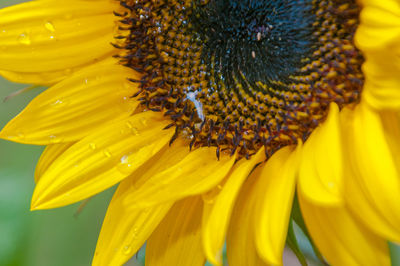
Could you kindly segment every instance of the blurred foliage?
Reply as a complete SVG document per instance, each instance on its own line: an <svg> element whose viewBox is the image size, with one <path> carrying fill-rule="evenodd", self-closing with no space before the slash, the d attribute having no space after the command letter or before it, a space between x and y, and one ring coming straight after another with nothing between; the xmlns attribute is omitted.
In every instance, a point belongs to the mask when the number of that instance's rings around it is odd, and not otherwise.
<svg viewBox="0 0 400 266"><path fill-rule="evenodd" d="M29 212L30 200L34 187L33 177L35 165L44 147L38 146L24 145L0 140L0 265L31 266L47 266L58 265L62 266L79 265L90 265L91 260L107 205L112 193L112 189L90 200L79 215L75 216L80 204L52 210ZM4 97L25 86L0 80L0 126L2 127L26 105L38 93L43 89L36 89L3 102Z"/></svg>

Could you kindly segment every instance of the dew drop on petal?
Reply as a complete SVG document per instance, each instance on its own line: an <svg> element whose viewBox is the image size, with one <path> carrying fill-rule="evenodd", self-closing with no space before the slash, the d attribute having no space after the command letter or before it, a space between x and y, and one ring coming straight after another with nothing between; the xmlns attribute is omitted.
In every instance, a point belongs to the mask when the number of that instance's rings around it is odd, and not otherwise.
<svg viewBox="0 0 400 266"><path fill-rule="evenodd" d="M147 119L143 118L141 118L140 121L144 126L147 126Z"/></svg>
<svg viewBox="0 0 400 266"><path fill-rule="evenodd" d="M55 108L61 107L64 103L64 101L60 99L58 99L52 103L51 104L52 107L57 107Z"/></svg>
<svg viewBox="0 0 400 266"><path fill-rule="evenodd" d="M21 139L25 139L26 136L25 133L24 133L20 131L18 131L16 137L17 135L17 138Z"/></svg>
<svg viewBox="0 0 400 266"><path fill-rule="evenodd" d="M133 239L137 239L138 234L139 230L139 229L140 228L137 227L133 228Z"/></svg>
<svg viewBox="0 0 400 266"><path fill-rule="evenodd" d="M137 128L133 127L131 129L131 133L136 136L140 135L139 130Z"/></svg>
<svg viewBox="0 0 400 266"><path fill-rule="evenodd" d="M327 183L328 187L332 189L333 188L336 186L335 182L332 181Z"/></svg>
<svg viewBox="0 0 400 266"><path fill-rule="evenodd" d="M129 255L132 251L132 249L130 245L127 245L123 247L123 252L125 255Z"/></svg>
<svg viewBox="0 0 400 266"><path fill-rule="evenodd" d="M54 144L57 144L61 142L61 139L58 137L54 135L50 135L49 138L50 138L50 142Z"/></svg>
<svg viewBox="0 0 400 266"><path fill-rule="evenodd" d="M127 120L126 125L129 129L132 129L133 127L132 123L128 121Z"/></svg>
<svg viewBox="0 0 400 266"><path fill-rule="evenodd" d="M90 149L95 150L96 148L96 144L94 143L90 143L89 145Z"/></svg>
<svg viewBox="0 0 400 266"><path fill-rule="evenodd" d="M68 68L64 70L64 74L66 75L70 75L72 73L72 69Z"/></svg>
<svg viewBox="0 0 400 266"><path fill-rule="evenodd" d="M119 105L122 111L123 110L125 112L129 112L133 111L133 108L137 105L135 105L133 100L129 97L127 96L123 96L120 100L120 105Z"/></svg>
<svg viewBox="0 0 400 266"><path fill-rule="evenodd" d="M18 42L21 44L26 45L30 45L32 43L31 40L31 39L27 33L23 33L19 35L18 38Z"/></svg>
<svg viewBox="0 0 400 266"><path fill-rule="evenodd" d="M44 25L47 30L51 32L55 32L55 28L53 24L52 23L48 21L49 22L44 23L46 24Z"/></svg>
<svg viewBox="0 0 400 266"><path fill-rule="evenodd" d="M108 158L112 158L110 157L112 156L109 150L108 149L104 149L103 152L104 156Z"/></svg>
<svg viewBox="0 0 400 266"><path fill-rule="evenodd" d="M210 205L214 203L214 198L210 196L203 195L202 198L204 203Z"/></svg>
<svg viewBox="0 0 400 266"><path fill-rule="evenodd" d="M118 165L117 166L117 170L123 174L130 174L132 171L132 166L133 168L132 162L128 155L123 155L125 156L122 156Z"/></svg>

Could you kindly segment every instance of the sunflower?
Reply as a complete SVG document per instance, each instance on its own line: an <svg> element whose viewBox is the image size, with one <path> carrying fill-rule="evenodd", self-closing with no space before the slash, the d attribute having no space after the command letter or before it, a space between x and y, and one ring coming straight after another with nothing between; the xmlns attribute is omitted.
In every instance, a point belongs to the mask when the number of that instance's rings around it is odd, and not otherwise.
<svg viewBox="0 0 400 266"><path fill-rule="evenodd" d="M298 1L206 0L74 0L68 1L38 0L0 9L0 74L11 81L49 86L1 131L0 138L21 143L47 146L37 164L31 210L60 207L86 199L114 185L119 184L108 208L94 255L93 265L122 265L146 243L146 265L203 265L206 260L216 265L222 264L222 248L226 242L228 265L281 265L283 251L287 238L290 245L294 221L309 234L322 259L333 265L390 265L388 241L400 243L400 39L400 4L398 0L302 0ZM293 215L299 205L302 215Z"/></svg>

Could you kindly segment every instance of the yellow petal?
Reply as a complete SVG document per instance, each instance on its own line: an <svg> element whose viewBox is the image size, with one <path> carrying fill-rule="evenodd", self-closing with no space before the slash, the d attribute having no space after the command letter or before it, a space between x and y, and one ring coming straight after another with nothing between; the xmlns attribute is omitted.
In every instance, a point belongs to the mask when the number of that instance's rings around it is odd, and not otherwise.
<svg viewBox="0 0 400 266"><path fill-rule="evenodd" d="M390 261L388 245L386 241L372 233L356 220L352 217L345 207L330 207L314 205L299 193L299 200L302 213L307 227L314 242L322 254L331 265L343 265L350 266L355 265L370 266L378 265L382 266L386 265L390 265ZM366 215L365 219L370 218Z"/></svg>
<svg viewBox="0 0 400 266"><path fill-rule="evenodd" d="M224 241L234 203L242 185L245 180L256 165L264 160L265 160L265 152L263 147L257 153L250 158L250 160L243 159L236 163L229 174L226 182L219 194L216 198L214 202L206 202L204 208L202 230L203 247L208 261L216 265L222 265L222 248Z"/></svg>
<svg viewBox="0 0 400 266"><path fill-rule="evenodd" d="M384 1L368 0L363 2L363 8L360 15L361 22L357 30L355 41L358 47L365 51L367 50L385 49L389 44L397 42L397 46L399 46L398 42L400 35L400 6L398 0L386 0Z"/></svg>
<svg viewBox="0 0 400 266"><path fill-rule="evenodd" d="M363 70L365 74L365 82L363 90L362 97L368 104L377 109L386 109L390 108L395 109L400 109L400 77L398 73L400 72L400 57L394 53L389 48L378 52L370 52L365 55L366 60L363 66Z"/></svg>
<svg viewBox="0 0 400 266"><path fill-rule="evenodd" d="M132 178L128 178L122 181L114 195L112 200L108 208L106 216L103 223L92 264L94 266L122 265L132 257L142 246L165 216L173 203L168 203L159 205L144 209L128 210L122 203L124 199L127 195L132 185Z"/></svg>
<svg viewBox="0 0 400 266"><path fill-rule="evenodd" d="M299 187L303 194L311 200L322 204L337 205L343 203L342 190L342 157L338 108L336 104L331 104L330 112L327 119L319 128L315 129L309 139L305 142L299 172Z"/></svg>
<svg viewBox="0 0 400 266"><path fill-rule="evenodd" d="M65 70L95 62L100 59L111 55L116 49L109 44L114 40L116 18L112 12L118 9L118 2L108 1L74 1L73 3L48 0L32 1L0 9L0 70L8 72L16 72L20 75L36 73L58 73L65 76Z"/></svg>
<svg viewBox="0 0 400 266"><path fill-rule="evenodd" d="M72 73L77 70L68 69L66 70L62 70L50 72L30 73L24 72L8 71L0 70L0 76L1 76L10 81L18 83L34 84L45 85L51 85L56 83L62 80Z"/></svg>
<svg viewBox="0 0 400 266"><path fill-rule="evenodd" d="M123 121L109 125L73 145L59 157L55 161L47 170L40 179L35 189L32 199L32 209L42 209L58 207L73 203L98 193L117 183L130 174L166 145L173 134L173 130L162 130L168 122L158 120L160 114L152 112L143 112Z"/></svg>
<svg viewBox="0 0 400 266"><path fill-rule="evenodd" d="M219 161L215 154L215 148L202 147L195 150L181 157L179 161L174 164L169 164L161 165L162 161L153 160L154 167L160 170L152 175L145 174L149 178L140 178L143 180L135 185L134 190L127 199L126 204L133 208L150 206L164 202L177 200L189 196L203 193L215 186L227 175L235 160L235 156L222 155ZM171 151L169 156L173 156Z"/></svg>
<svg viewBox="0 0 400 266"><path fill-rule="evenodd" d="M38 182L40 178L52 163L63 153L70 147L75 143L70 142L70 143L53 144L46 147L41 156L36 166L35 173L35 183L37 183Z"/></svg>
<svg viewBox="0 0 400 266"><path fill-rule="evenodd" d="M254 237L259 255L264 259L267 264L276 265L282 265L282 256L285 244L291 210L295 188L296 175L301 154L301 146L300 144L295 152L292 147L285 147L276 152L264 165L259 168L262 168L250 177L256 179L254 195L255 199L255 204L253 209L254 225Z"/></svg>
<svg viewBox="0 0 400 266"><path fill-rule="evenodd" d="M395 242L400 242L400 190L399 167L399 137L398 133L390 136L389 133L394 133L399 130L399 121L389 121L395 129L395 131L383 127L379 114L370 109L367 105L361 103L351 115L347 115L343 120L345 124L343 130L344 134L347 133L344 148L347 152L346 164L344 168L346 174L345 185L345 196L351 210L373 231L386 238Z"/></svg>
<svg viewBox="0 0 400 266"><path fill-rule="evenodd" d="M254 226L253 215L256 196L255 176L260 176L261 167L257 167L248 179L244 183L237 199L232 213L227 234L227 252L228 264L231 266L242 266L247 265L251 266L266 265L257 253L254 240Z"/></svg>
<svg viewBox="0 0 400 266"><path fill-rule="evenodd" d="M76 141L101 128L105 122L120 120L129 117L138 105L138 101L130 98L137 90L136 85L128 81L127 77L132 77L133 71L110 59L105 62L86 68L48 89L33 100L29 104L21 113L7 124L0 134L2 138L22 143L45 145L63 142L71 142Z"/></svg>
<svg viewBox="0 0 400 266"><path fill-rule="evenodd" d="M204 265L205 261L205 257L202 251L201 242L201 218L203 205L201 197L197 197L187 198L175 204L164 219L150 237L147 243L146 250L146 265L151 266L164 266L168 265L181 266L189 266Z"/></svg>

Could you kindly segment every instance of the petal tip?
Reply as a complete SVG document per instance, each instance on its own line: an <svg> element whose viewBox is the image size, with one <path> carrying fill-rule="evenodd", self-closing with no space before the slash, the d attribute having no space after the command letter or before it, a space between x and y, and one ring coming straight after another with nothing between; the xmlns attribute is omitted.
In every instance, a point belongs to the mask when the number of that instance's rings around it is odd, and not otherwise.
<svg viewBox="0 0 400 266"><path fill-rule="evenodd" d="M40 210L49 209L57 207L58 206L51 206L55 204L49 204L49 200L44 198L40 196L37 196L35 192L34 191L33 197L32 195L30 210L33 211Z"/></svg>
<svg viewBox="0 0 400 266"><path fill-rule="evenodd" d="M0 131L0 139L8 140L12 141L18 138L16 137L18 136L11 134L10 135L10 131L9 133L6 126L5 128L2 128L4 129Z"/></svg>

